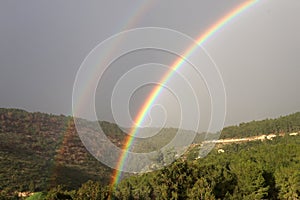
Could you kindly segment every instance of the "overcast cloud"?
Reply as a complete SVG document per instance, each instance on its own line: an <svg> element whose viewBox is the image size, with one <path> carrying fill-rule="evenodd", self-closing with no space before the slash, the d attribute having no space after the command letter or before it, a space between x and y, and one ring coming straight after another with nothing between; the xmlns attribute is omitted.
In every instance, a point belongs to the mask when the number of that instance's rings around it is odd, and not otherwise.
<svg viewBox="0 0 300 200"><path fill-rule="evenodd" d="M35 1L31 0L25 1L1 1L0 8L0 107L14 107L32 111L71 115L72 111L72 89L77 71L87 54L99 43L116 33L131 28L153 26L173 29L186 34L195 39L208 27L241 2L241 1L198 0L190 1L173 0L167 1L118 1L114 0L106 1ZM300 94L299 90L300 82L300 21L300 0L262 0L233 20L209 39L204 46L219 68L225 84L227 97L227 110L226 125L235 124L244 121L274 117L300 111Z"/></svg>

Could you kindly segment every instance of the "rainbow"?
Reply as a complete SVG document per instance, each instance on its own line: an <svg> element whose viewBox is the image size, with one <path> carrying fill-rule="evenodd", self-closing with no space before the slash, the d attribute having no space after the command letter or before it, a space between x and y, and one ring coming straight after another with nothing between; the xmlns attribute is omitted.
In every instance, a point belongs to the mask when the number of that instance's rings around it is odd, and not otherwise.
<svg viewBox="0 0 300 200"><path fill-rule="evenodd" d="M138 19L142 18L142 14L143 15L149 11L155 4L157 0L148 1L144 1L142 0L138 2L136 7L129 12L133 14L124 18L132 19L125 23L122 27L121 25L120 30L130 30L131 28L136 26L138 22ZM82 90L82 95L80 96L84 97L87 96L93 92L91 87L89 86L98 82L98 77L96 76L89 79L88 78L87 82ZM76 113L80 113L82 109L86 108L82 105L84 101L84 98L82 98L78 99L78 100L76 108L74 106L73 109L73 115L74 117ZM117 40L117 42L114 46L107 50L107 54L111 54L114 52L114 48L118 46L118 42L121 42L121 40ZM92 68L90 73L92 74L96 74L98 73L97 68Z"/></svg>
<svg viewBox="0 0 300 200"><path fill-rule="evenodd" d="M61 160L63 160L65 155L64 155L66 146L72 137L72 133L74 133L72 129L73 129L73 127L72 123L74 123L73 119L67 118L65 123L64 126L65 129L62 133L62 141L61 139L60 144L56 150L54 150L58 153L54 156L54 161L52 164L52 170L51 168L52 173L51 175L49 185L50 183L50 187L53 187L57 185L56 178L61 175L58 170Z"/></svg>
<svg viewBox="0 0 300 200"><path fill-rule="evenodd" d="M153 89L141 108L136 117L134 121L136 125L132 127L128 135L125 140L122 151L121 155L117 163L116 168L112 177L111 187L115 189L120 180L121 175L123 167L128 155L127 152L131 147L136 134L138 129L142 124L149 109L161 92L163 88L162 85L166 84L176 70L178 70L189 56L193 53L196 48L201 45L206 41L219 30L223 27L234 18L250 7L255 4L259 0L248 0L235 8L214 24L208 29L196 40L196 44L188 48L183 55L182 58L178 58L171 66L171 67L167 72L162 78L157 86Z"/></svg>

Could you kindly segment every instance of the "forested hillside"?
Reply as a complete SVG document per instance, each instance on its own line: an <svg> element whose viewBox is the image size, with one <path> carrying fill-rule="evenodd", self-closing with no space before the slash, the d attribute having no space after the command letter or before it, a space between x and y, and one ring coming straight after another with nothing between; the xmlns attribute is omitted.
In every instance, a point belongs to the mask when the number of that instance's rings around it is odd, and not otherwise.
<svg viewBox="0 0 300 200"><path fill-rule="evenodd" d="M22 191L37 192L32 198L37 195L46 199L194 199L300 199L300 136L286 134L293 132L299 132L300 122L300 112L284 117L246 123L242 123L238 126L224 128L221 137L226 138L240 138L257 135L276 133L281 136L270 140L228 144L216 144L215 148L206 157L198 159L199 145L193 146L183 157L172 164L158 171L136 175L125 174L125 178L113 190L109 184L112 173L111 169L103 165L87 152L77 134L72 117L60 116L41 113L31 113L17 109L0 109L0 199L16 198L17 193ZM177 129L164 129L159 133L165 137L154 138L152 141L141 139L135 150L147 152L165 144L176 133ZM107 122L99 122L102 128L112 142L119 146L123 145L125 134L117 125ZM201 142L205 134L198 134L196 141Z"/></svg>
<svg viewBox="0 0 300 200"><path fill-rule="evenodd" d="M118 200L133 199L162 199L166 200L171 199L235 199L249 199L253 200L264 199L300 199L300 136L292 136L286 135L272 140L224 145L217 145L215 149L206 157L195 160L177 161L171 165L158 171L137 175L133 175L127 178L123 179L116 189L112 189L108 186L102 186L99 182L89 181L84 184L77 190L68 191L59 186L54 188L47 192L34 194L41 196L45 199L59 199L63 198L68 199L114 199ZM222 154L218 149L222 148Z"/></svg>
<svg viewBox="0 0 300 200"><path fill-rule="evenodd" d="M293 114L285 116L282 116L278 118L274 119L267 119L259 121L253 121L246 123L241 123L237 126L233 126L225 127L222 131L221 137L219 138L239 138L253 136L257 136L259 135L275 133L276 134L284 133L288 133L300 131L300 112L298 112Z"/></svg>
<svg viewBox="0 0 300 200"><path fill-rule="evenodd" d="M118 199L219 199L300 199L300 136L284 136L268 141L258 141L246 143L217 146L207 157L195 160L183 161L176 162L170 166L156 172L128 178L121 182L113 195ZM225 153L218 153L218 148L222 148Z"/></svg>
<svg viewBox="0 0 300 200"><path fill-rule="evenodd" d="M61 115L60 116L38 112L32 113L19 109L8 109L0 108L0 191L7 193L12 193L16 191L40 191L47 190L58 185L64 185L66 189L75 189L80 188L81 184L89 180L99 181L103 185L108 184L111 178L112 170L104 165L93 157L86 149L83 145L76 131L73 118ZM178 129L168 128L160 131L159 135L148 139L137 139L134 148L135 152L148 152L163 146L172 139ZM95 123L99 123L104 132L107 136L116 146L123 146L124 139L127 135L115 124L103 121L99 122L92 122L86 121L87 128ZM154 131L150 129L144 131Z"/></svg>
<svg viewBox="0 0 300 200"><path fill-rule="evenodd" d="M81 184L89 180L99 181L103 184L107 184L110 179L111 169L103 165L92 156L90 155L82 144L76 132L73 121L71 117L51 115L42 113L29 113L25 111L17 109L0 109L0 191L12 192L17 191L37 191L46 190L58 185L65 185L67 189L74 189L80 187ZM113 133L118 133L116 128L108 123L103 122L105 127L110 128ZM111 134L111 141L119 142L120 138L114 137L118 134Z"/></svg>

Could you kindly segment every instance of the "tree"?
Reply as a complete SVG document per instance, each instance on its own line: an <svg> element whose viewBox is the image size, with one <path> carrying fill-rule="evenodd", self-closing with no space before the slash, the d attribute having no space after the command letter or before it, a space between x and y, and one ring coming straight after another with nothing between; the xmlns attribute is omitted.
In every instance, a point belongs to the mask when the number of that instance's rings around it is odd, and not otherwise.
<svg viewBox="0 0 300 200"><path fill-rule="evenodd" d="M234 197L240 199L261 199L265 198L268 194L268 187L265 183L265 180L263 174L264 172L260 164L249 159L241 158L243 159L238 160L234 163L232 163L231 167L232 171L236 174L237 178L237 186L234 193Z"/></svg>
<svg viewBox="0 0 300 200"><path fill-rule="evenodd" d="M299 199L300 197L300 178L299 165L298 168L291 166L289 167L284 167L277 170L275 174L276 180L276 185L279 191L279 198L282 199Z"/></svg>
<svg viewBox="0 0 300 200"><path fill-rule="evenodd" d="M64 188L60 185L58 185L58 186L50 190L47 194L45 198L45 200L72 200L72 199L71 195L66 191L62 189Z"/></svg>
<svg viewBox="0 0 300 200"><path fill-rule="evenodd" d="M94 200L103 199L103 196L101 187L99 182L87 181L89 182L84 183L78 190L76 194L76 199L81 200Z"/></svg>
<svg viewBox="0 0 300 200"><path fill-rule="evenodd" d="M213 193L211 185L209 184L205 178L201 177L201 178L197 180L197 181L192 188L188 192L188 198L194 200L214 200L215 198L214 194Z"/></svg>

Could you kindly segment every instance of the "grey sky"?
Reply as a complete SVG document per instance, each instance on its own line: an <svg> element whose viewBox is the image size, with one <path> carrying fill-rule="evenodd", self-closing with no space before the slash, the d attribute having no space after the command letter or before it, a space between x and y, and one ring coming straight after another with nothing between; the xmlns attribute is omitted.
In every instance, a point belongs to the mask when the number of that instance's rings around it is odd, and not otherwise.
<svg viewBox="0 0 300 200"><path fill-rule="evenodd" d="M170 28L184 33L196 39L209 26L242 1L201 0L187 1L176 0L164 1L108 1L17 1L0 1L0 107L13 107L22 108L27 110L70 115L72 111L72 89L76 73L85 56L99 43L112 35L129 28L150 26ZM260 2L236 18L209 39L204 46L219 67L225 84L227 96L227 110L226 125L257 119L282 115L300 110L299 76L300 72L300 21L300 0L278 0L260 1Z"/></svg>

